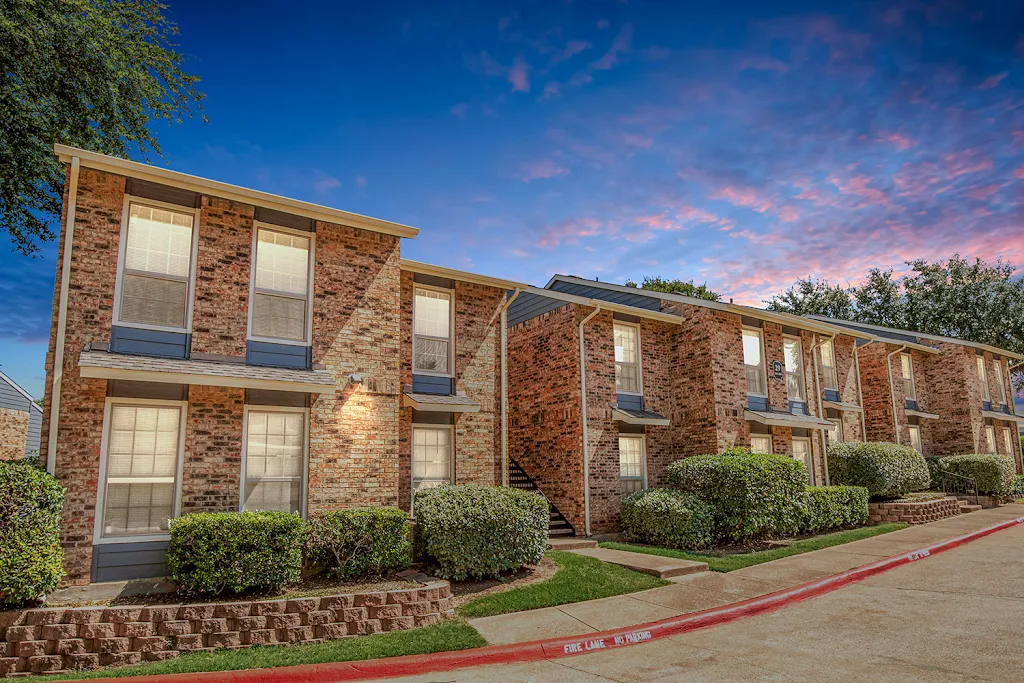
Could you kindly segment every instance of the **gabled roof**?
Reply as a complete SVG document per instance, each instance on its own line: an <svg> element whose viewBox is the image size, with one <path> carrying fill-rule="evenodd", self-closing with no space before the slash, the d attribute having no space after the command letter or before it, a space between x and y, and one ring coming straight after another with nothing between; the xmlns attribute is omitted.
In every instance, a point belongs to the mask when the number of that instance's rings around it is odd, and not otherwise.
<svg viewBox="0 0 1024 683"><path fill-rule="evenodd" d="M868 339L873 335L824 322L813 321L801 316L736 304L713 301L669 293L658 292L597 281L571 276L555 274L544 287L549 291L559 282L591 287L622 294L680 303L727 312L793 327L826 334L843 334Z"/></svg>
<svg viewBox="0 0 1024 683"><path fill-rule="evenodd" d="M548 289L541 289L531 286L522 291L527 293L576 304L595 307L600 306L603 310L622 313L638 317L652 319L682 325L682 320L680 316L668 313L607 301L600 299L584 297Z"/></svg>
<svg viewBox="0 0 1024 683"><path fill-rule="evenodd" d="M418 232L418 228L276 195L149 165L55 143L54 152L63 163L70 163L72 158L78 157L82 166L130 177L259 206L330 223L335 223L405 238L414 238Z"/></svg>
<svg viewBox="0 0 1024 683"><path fill-rule="evenodd" d="M25 390L0 370L0 380L6 383L27 399L32 409L38 410L41 414L42 409L39 405L35 403L35 399Z"/></svg>
<svg viewBox="0 0 1024 683"><path fill-rule="evenodd" d="M983 350L999 355L1024 361L1024 355L994 346L945 336L924 333L913 331L833 318L817 315L807 315L808 318L840 326L872 333L875 339L893 344L907 344L913 348L924 346L924 350L938 352L935 348L921 343L927 341L935 341L951 343Z"/></svg>
<svg viewBox="0 0 1024 683"><path fill-rule="evenodd" d="M526 289L529 284L449 268L406 259L400 259L400 268L405 271L449 279L506 289Z"/></svg>

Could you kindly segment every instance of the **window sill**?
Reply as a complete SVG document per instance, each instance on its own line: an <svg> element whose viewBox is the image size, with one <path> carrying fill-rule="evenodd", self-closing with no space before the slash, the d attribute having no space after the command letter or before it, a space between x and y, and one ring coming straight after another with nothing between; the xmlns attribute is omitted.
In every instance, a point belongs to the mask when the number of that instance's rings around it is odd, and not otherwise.
<svg viewBox="0 0 1024 683"><path fill-rule="evenodd" d="M100 537L94 539L93 545L100 545L124 543L139 543L146 542L169 541L170 537L169 533L164 534L130 535L111 537Z"/></svg>

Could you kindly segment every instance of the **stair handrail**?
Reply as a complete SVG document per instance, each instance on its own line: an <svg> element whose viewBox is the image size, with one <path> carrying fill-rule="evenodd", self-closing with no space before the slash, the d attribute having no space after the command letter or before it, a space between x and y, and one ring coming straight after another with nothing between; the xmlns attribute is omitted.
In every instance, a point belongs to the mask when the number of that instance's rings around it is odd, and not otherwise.
<svg viewBox="0 0 1024 683"><path fill-rule="evenodd" d="M947 478L951 478L955 481L959 480L967 482L969 486L968 492L973 489L974 504L979 504L980 499L976 479L970 476L949 472L944 470L941 472L943 493L961 493L966 496L968 491L963 492L957 491L950 491L949 486L947 482Z"/></svg>

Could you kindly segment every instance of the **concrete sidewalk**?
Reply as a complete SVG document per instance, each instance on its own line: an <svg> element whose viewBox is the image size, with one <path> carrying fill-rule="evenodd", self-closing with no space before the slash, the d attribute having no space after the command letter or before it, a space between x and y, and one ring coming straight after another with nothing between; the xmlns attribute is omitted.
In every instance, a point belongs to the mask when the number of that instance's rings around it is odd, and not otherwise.
<svg viewBox="0 0 1024 683"><path fill-rule="evenodd" d="M835 547L785 558L728 573L704 572L681 577L673 585L615 597L505 615L470 619L469 623L491 644L502 644L581 634L649 622L733 603L843 571L988 526L1010 518L1024 516L1024 505L1009 505L975 512Z"/></svg>

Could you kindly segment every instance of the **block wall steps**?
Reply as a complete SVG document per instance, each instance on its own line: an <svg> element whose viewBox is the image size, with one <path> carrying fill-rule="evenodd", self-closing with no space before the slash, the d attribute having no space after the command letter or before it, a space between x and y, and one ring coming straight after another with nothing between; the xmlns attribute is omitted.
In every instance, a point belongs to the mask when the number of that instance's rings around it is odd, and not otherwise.
<svg viewBox="0 0 1024 683"><path fill-rule="evenodd" d="M971 504L967 501L963 499L958 499L959 507L960 514L964 514L977 511L983 509L982 505L975 504Z"/></svg>
<svg viewBox="0 0 1024 683"><path fill-rule="evenodd" d="M547 500L549 508L549 538L564 538L575 537L575 530L556 507L546 497L529 476L514 459L509 459L509 485L514 488L538 494Z"/></svg>

